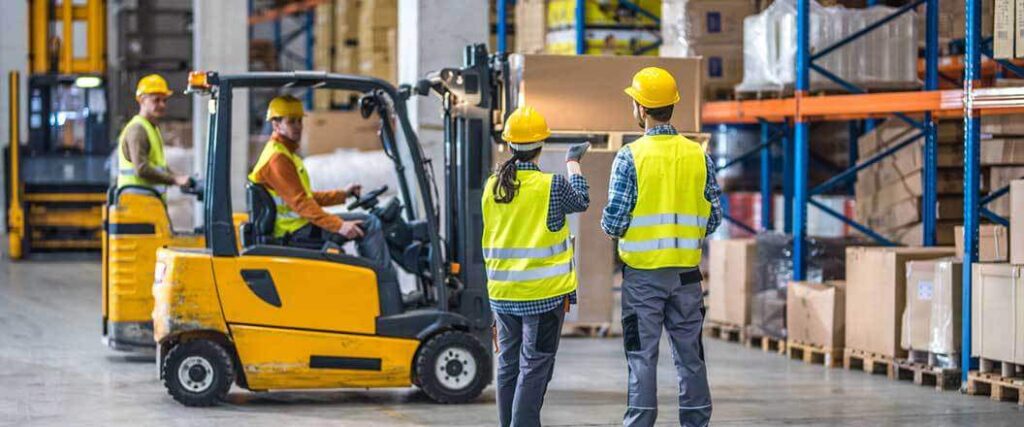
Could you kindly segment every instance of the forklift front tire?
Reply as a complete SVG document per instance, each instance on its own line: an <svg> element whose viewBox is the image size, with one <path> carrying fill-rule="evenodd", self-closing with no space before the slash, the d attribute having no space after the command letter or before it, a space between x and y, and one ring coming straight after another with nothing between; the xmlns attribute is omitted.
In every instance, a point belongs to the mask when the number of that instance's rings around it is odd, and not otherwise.
<svg viewBox="0 0 1024 427"><path fill-rule="evenodd" d="M458 331L448 331L430 338L423 344L416 360L414 383L431 399L438 403L466 403L478 397L486 386L492 369L490 359L487 354L487 349L472 335Z"/></svg>
<svg viewBox="0 0 1024 427"><path fill-rule="evenodd" d="M235 372L232 357L221 345L211 340L201 339L181 343L171 348L163 360L161 374L162 381L169 394L178 402L188 407L201 407L212 406L223 400L234 382Z"/></svg>

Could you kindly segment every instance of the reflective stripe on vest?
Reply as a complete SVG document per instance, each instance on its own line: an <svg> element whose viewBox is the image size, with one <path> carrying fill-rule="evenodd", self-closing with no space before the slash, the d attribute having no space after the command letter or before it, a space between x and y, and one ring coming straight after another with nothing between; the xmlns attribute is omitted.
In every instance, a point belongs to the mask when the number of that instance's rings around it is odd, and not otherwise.
<svg viewBox="0 0 1024 427"><path fill-rule="evenodd" d="M251 182L263 185L259 180L259 172L270 160L276 154L281 154L290 159L295 167L303 189L309 197L313 197L309 177L301 157L287 148L282 142L271 138L265 145L257 162L248 178ZM279 238L296 231L310 222L291 209L279 195L273 189L266 187L267 192L271 195L276 206L276 216L274 228L274 236Z"/></svg>
<svg viewBox="0 0 1024 427"><path fill-rule="evenodd" d="M159 171L167 172L168 170L164 153L164 143L159 129L140 115L135 115L128 123L122 131L118 138L118 172L117 184L118 188L130 185L138 185L152 188L162 194L166 192L167 186L162 184L151 181L136 175L134 165L125 154L124 146L127 129L135 125L142 126L146 133L149 146L148 162L151 167Z"/></svg>
<svg viewBox="0 0 1024 427"><path fill-rule="evenodd" d="M674 267L693 267L699 264L701 257L701 243L705 236L711 206L704 196L707 174L706 155L699 144L678 135L655 135L642 137L629 145L637 173L637 199L628 229L619 241L618 252L623 261L632 268L651 269Z"/></svg>
<svg viewBox="0 0 1024 427"><path fill-rule="evenodd" d="M482 244L488 279L488 294L492 300L525 301L541 300L568 294L577 288L576 272L573 263L573 251L567 225L557 232L551 232L546 226L553 175L536 171L522 170L517 172L519 187L515 197L510 203L502 204L494 201L493 190L497 180L493 177L489 178L485 187L482 202L484 226Z"/></svg>

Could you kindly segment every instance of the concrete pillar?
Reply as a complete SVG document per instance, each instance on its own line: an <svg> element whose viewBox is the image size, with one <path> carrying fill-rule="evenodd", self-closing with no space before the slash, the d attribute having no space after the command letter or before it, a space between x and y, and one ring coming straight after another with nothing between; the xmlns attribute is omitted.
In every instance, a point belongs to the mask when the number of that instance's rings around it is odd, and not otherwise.
<svg viewBox="0 0 1024 427"><path fill-rule="evenodd" d="M4 34L0 39L0 86L0 93L2 97L0 101L0 145L6 147L9 143L9 102L8 71L17 70L21 72L21 100L20 104L21 118L21 140L27 140L27 92L28 70L28 25L29 19L28 2L22 1L5 2L3 13L0 13L0 28L4 28ZM4 220L0 226L0 235L6 234L6 208L1 208L0 218ZM7 179L6 162L0 161L0 175L5 183ZM5 200L5 186L0 185L0 200Z"/></svg>
<svg viewBox="0 0 1024 427"><path fill-rule="evenodd" d="M413 84L427 73L446 67L460 67L463 63L463 51L468 44L485 43L489 40L489 3L476 0L399 0L398 29L398 82ZM441 115L441 104L437 96L427 97L414 97L409 106L411 123L417 134L427 156L433 159L434 175L438 180L443 180L443 139ZM439 199L439 205L444 209L445 201ZM438 181L438 187L442 186L444 181ZM443 190L439 196L444 197Z"/></svg>
<svg viewBox="0 0 1024 427"><path fill-rule="evenodd" d="M194 43L193 57L195 70L217 71L223 74L248 72L248 31L247 0L193 0L194 33L193 37ZM243 211L245 207L244 185L248 168L248 143L249 139L248 114L248 92L236 90L233 94L232 147L232 206L237 211ZM209 114L207 98L196 97L193 102L195 172L205 177L207 132ZM197 211L197 222L202 223L202 213Z"/></svg>

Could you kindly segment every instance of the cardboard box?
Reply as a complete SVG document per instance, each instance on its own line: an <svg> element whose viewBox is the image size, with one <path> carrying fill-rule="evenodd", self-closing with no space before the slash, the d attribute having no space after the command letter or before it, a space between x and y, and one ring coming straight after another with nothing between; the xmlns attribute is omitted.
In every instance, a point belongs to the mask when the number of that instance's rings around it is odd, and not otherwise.
<svg viewBox="0 0 1024 427"><path fill-rule="evenodd" d="M905 200L878 211L861 213L858 209L858 219L863 223L874 229L883 230L890 230L916 223L922 220L920 198L914 198ZM942 196L937 199L936 220L950 220L963 219L963 200L961 196Z"/></svg>
<svg viewBox="0 0 1024 427"><path fill-rule="evenodd" d="M995 3L993 53L994 58L1013 58L1015 50L1014 48L1015 34L1015 17L1014 12L1016 0L996 0Z"/></svg>
<svg viewBox="0 0 1024 427"><path fill-rule="evenodd" d="M1005 226L994 224L983 224L979 226L979 241L978 262L1006 262L1009 258L1009 233ZM960 256L964 253L965 246L964 239L964 230L963 226L957 226L954 233L957 254Z"/></svg>
<svg viewBox="0 0 1024 427"><path fill-rule="evenodd" d="M1024 0L1014 0L1015 5L1014 36L1015 48L1014 57L1019 58L1024 56Z"/></svg>
<svg viewBox="0 0 1024 427"><path fill-rule="evenodd" d="M354 149L362 151L382 150L382 144L378 134L380 121L373 118L365 120L358 111L312 111L307 113L304 123L304 130L300 144L300 149L304 156L332 153L338 149Z"/></svg>
<svg viewBox="0 0 1024 427"><path fill-rule="evenodd" d="M746 17L756 13L754 2L747 0L690 0L682 1L662 2L662 29L663 37L667 40L674 38L684 38L683 42L688 45L709 43L741 45L743 40L743 24Z"/></svg>
<svg viewBox="0 0 1024 427"><path fill-rule="evenodd" d="M844 344L845 334L845 281L830 281L823 284L806 282L790 282L788 289L786 310L788 339L802 343L833 349L842 348Z"/></svg>
<svg viewBox="0 0 1024 427"><path fill-rule="evenodd" d="M896 144L916 135L918 131L899 119L890 119L881 123L873 130L861 136L858 140L858 154L861 159L866 159L877 152ZM962 144L963 138L962 121L940 121L937 125L937 143L942 144Z"/></svg>
<svg viewBox="0 0 1024 427"><path fill-rule="evenodd" d="M1012 181L1018 179L1024 179L1024 166L993 166L988 168L989 180L989 191L996 191L1009 186ZM1011 213L1010 204L1010 198L1007 194L991 201L987 206L989 210L1005 218L1009 218Z"/></svg>
<svg viewBox="0 0 1024 427"><path fill-rule="evenodd" d="M905 352L900 345L902 333L902 319L906 297L906 262L915 260L939 258L954 255L953 247L851 247L846 250L846 329L845 348L860 350L891 357L905 357Z"/></svg>
<svg viewBox="0 0 1024 427"><path fill-rule="evenodd" d="M898 243L909 246L915 246L923 244L923 223L918 223L901 227L883 232L883 235ZM945 221L938 221L936 225L936 244L943 246L954 246L955 242L954 232L956 226L962 222L961 220Z"/></svg>
<svg viewBox="0 0 1024 427"><path fill-rule="evenodd" d="M999 138L981 139L980 159L981 165L985 166L996 165L1024 165L1024 139Z"/></svg>
<svg viewBox="0 0 1024 427"><path fill-rule="evenodd" d="M566 322L606 323L611 321L614 300L613 289L621 284L621 276L617 261L615 242L604 235L600 230L601 209L589 209L582 213L571 215L567 218L571 233L575 238L575 260L577 264L578 292L578 304L567 316ZM585 161L581 163L583 175L587 177L590 188L590 203L594 206L603 206L607 204L607 199L611 165L616 152L596 150L588 152ZM546 147L540 155L539 164L542 171L565 175L565 146L560 144ZM496 153L496 157L502 158L506 153Z"/></svg>
<svg viewBox="0 0 1024 427"><path fill-rule="evenodd" d="M741 45L698 44L691 47L694 54L703 58L704 80L704 92L709 95L716 95L720 93L732 93L735 86L743 80L743 51Z"/></svg>
<svg viewBox="0 0 1024 427"><path fill-rule="evenodd" d="M1016 180L1011 183L1010 198L1011 207L1010 220L1010 262L1019 265L1024 264L1024 180Z"/></svg>
<svg viewBox="0 0 1024 427"><path fill-rule="evenodd" d="M866 194L874 192L892 183L900 181L912 173L922 170L924 166L924 157L923 153L924 141L919 141L894 153L890 156L859 172L857 184L861 190L861 194ZM944 144L937 147L937 166L941 168L963 168L963 145Z"/></svg>
<svg viewBox="0 0 1024 427"><path fill-rule="evenodd" d="M531 106L544 115L550 128L559 131L634 131L638 129L636 121L633 117L629 98L622 90L630 85L634 74L645 67L658 66L670 71L679 85L681 101L675 105L672 123L681 132L699 132L702 81L701 60L697 58L684 58L530 55L513 54L509 57L512 77L511 87L518 91L511 98Z"/></svg>
<svg viewBox="0 0 1024 427"><path fill-rule="evenodd" d="M909 199L921 197L923 193L922 172L918 171L910 174L900 182L891 184L880 189L872 194L866 194L862 191L858 191L856 195L856 203L867 212L875 212L882 209L887 209L899 202ZM963 189L963 170L956 170L943 169L937 171L936 194L961 194Z"/></svg>
<svg viewBox="0 0 1024 427"><path fill-rule="evenodd" d="M1024 136L1024 115L1007 115L981 116L981 133L984 135L991 135L995 137L1006 136ZM1024 17L1023 13L1020 17Z"/></svg>
<svg viewBox="0 0 1024 427"><path fill-rule="evenodd" d="M547 8L544 0L519 0L515 6L515 52L520 53L532 54L543 53L545 48L546 24L546 20Z"/></svg>
<svg viewBox="0 0 1024 427"><path fill-rule="evenodd" d="M1022 267L1017 265L1000 263L979 263L973 264L972 277L972 356L1013 363L1024 363L1024 317L1019 314L1024 311L1024 281L1021 277Z"/></svg>
<svg viewBox="0 0 1024 427"><path fill-rule="evenodd" d="M707 320L744 327L749 324L751 319L750 304L756 273L757 251L756 241L752 239L730 239L726 240L712 240L708 242L709 249L708 288L709 307L707 313Z"/></svg>
<svg viewBox="0 0 1024 427"><path fill-rule="evenodd" d="M912 261L907 263L908 279L906 289L906 307L903 318L902 345L903 349L929 352L946 355L959 354L960 344L962 263L952 258Z"/></svg>

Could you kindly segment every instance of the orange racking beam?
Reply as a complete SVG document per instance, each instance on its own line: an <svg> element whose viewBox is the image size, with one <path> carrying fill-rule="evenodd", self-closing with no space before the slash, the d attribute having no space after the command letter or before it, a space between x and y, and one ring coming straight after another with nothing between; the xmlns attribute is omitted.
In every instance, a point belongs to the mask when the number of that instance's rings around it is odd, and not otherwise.
<svg viewBox="0 0 1024 427"><path fill-rule="evenodd" d="M883 93L810 96L780 99L712 102L705 103L702 110L702 123L707 124L730 123L755 123L760 119L776 122L799 115L805 121L838 121L885 117L894 113L919 114L930 111L939 117L963 117L963 90L941 90L935 91L887 92ZM1018 88L988 88L975 90L975 107L980 115L1003 115L1024 112L1024 87Z"/></svg>
<svg viewBox="0 0 1024 427"><path fill-rule="evenodd" d="M249 25L253 25L273 21L281 18L280 17L304 12L315 8L321 4L328 3L330 0L299 0L276 8L266 9L256 13L249 18Z"/></svg>

